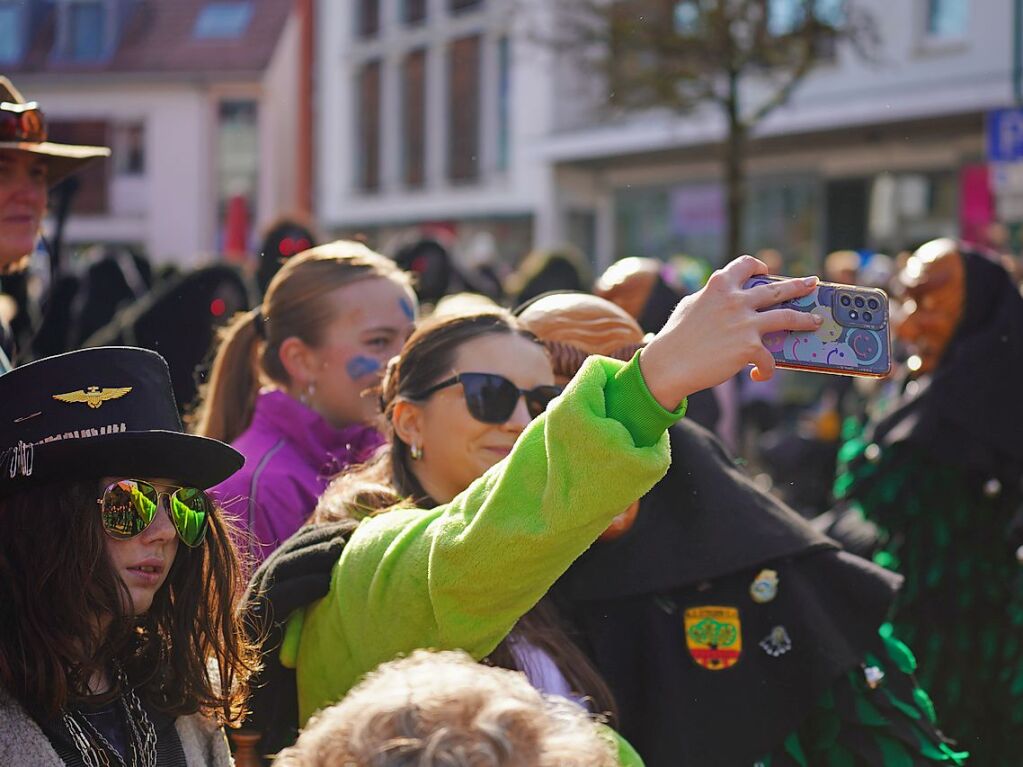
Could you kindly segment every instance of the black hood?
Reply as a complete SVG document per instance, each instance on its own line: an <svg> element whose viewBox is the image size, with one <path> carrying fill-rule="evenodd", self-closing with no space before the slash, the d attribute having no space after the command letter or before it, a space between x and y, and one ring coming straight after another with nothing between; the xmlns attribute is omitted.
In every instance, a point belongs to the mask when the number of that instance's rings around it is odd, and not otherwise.
<svg viewBox="0 0 1023 767"><path fill-rule="evenodd" d="M876 425L872 438L882 446L910 442L944 463L962 466L985 477L1018 478L1023 465L1023 397L1020 393L1023 386L1023 299L1003 268L980 255L965 252L966 298L962 320L934 373L911 388L895 410Z"/></svg>

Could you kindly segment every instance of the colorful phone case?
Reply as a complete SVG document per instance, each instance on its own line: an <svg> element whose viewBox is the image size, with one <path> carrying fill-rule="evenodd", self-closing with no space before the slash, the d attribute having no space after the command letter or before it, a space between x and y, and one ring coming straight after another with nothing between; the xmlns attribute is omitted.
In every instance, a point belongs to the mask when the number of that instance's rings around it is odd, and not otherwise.
<svg viewBox="0 0 1023 767"><path fill-rule="evenodd" d="M823 316L823 322L816 331L804 332L782 331L766 334L763 339L779 367L844 375L884 377L891 373L891 364L888 299L883 290L820 282L814 292L802 298L786 302L780 306ZM857 297L863 297L864 304L872 298L877 299L879 308L871 312L872 322L850 320L848 316ZM785 278L765 275L751 278L744 286L748 288ZM850 305L843 310L836 303L841 296L850 296Z"/></svg>

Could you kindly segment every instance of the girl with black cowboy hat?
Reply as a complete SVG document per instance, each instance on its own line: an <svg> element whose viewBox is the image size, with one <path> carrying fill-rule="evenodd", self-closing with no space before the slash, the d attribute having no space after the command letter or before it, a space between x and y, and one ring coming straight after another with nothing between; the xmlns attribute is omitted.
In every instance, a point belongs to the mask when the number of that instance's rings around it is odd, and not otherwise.
<svg viewBox="0 0 1023 767"><path fill-rule="evenodd" d="M20 268L34 248L46 206L48 189L95 158L109 156L110 150L105 147L67 145L48 141L45 118L36 102L27 102L7 78L0 76L0 274ZM5 340L6 332L0 323L0 374L10 368L11 350Z"/></svg>
<svg viewBox="0 0 1023 767"><path fill-rule="evenodd" d="M242 456L222 442L183 433L165 361L151 350L101 346L43 359L0 376L0 416L4 444L0 456L0 516L5 532L0 538L0 763L47 766L198 767L232 764L221 725L238 719L256 657L234 618L241 573L226 522L203 490L240 468Z"/></svg>

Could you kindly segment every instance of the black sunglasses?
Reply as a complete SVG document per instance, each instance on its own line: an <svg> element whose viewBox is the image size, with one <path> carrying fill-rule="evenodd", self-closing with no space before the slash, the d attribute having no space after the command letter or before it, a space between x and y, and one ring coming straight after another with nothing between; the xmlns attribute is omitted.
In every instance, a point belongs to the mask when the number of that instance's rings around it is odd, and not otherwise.
<svg viewBox="0 0 1023 767"><path fill-rule="evenodd" d="M496 374L468 372L458 374L442 381L411 397L416 400L425 399L437 391L460 383L463 388L468 411L477 420L485 423L500 424L507 422L512 415L519 400L520 396L525 398L528 412L533 419L543 413L550 401L562 392L562 387L553 385L542 385L527 390L518 388L511 380Z"/></svg>
<svg viewBox="0 0 1023 767"><path fill-rule="evenodd" d="M18 104L8 102L0 102L0 141L11 141L41 143L47 140L47 132L44 118L36 103Z"/></svg>
<svg viewBox="0 0 1023 767"><path fill-rule="evenodd" d="M192 487L180 487L172 492L162 492L150 483L142 480L122 479L107 486L98 502L101 507L102 522L105 532L115 540L126 540L137 536L150 526L158 514L161 500L164 495L168 498L167 510L179 538L186 546L195 547L201 544L208 528L213 505L207 494L203 490Z"/></svg>

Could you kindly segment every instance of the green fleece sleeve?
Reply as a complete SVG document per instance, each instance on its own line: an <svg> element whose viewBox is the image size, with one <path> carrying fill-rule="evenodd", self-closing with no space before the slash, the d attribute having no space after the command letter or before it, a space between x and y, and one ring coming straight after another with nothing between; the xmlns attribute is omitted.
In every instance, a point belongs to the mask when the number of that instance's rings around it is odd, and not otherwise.
<svg viewBox="0 0 1023 767"><path fill-rule="evenodd" d="M647 492L664 475L670 459L666 428L682 414L663 410L647 391L635 359L628 363L591 357L563 394L523 432L511 453L448 504L429 510L396 510L368 519L354 532L335 566L329 595L306 610L300 632L289 632L291 648L282 647L282 660L294 662L297 674L300 719L303 724L318 708L340 699L363 675L383 662L418 648L463 649L479 659L489 654L558 578L624 508Z"/></svg>

